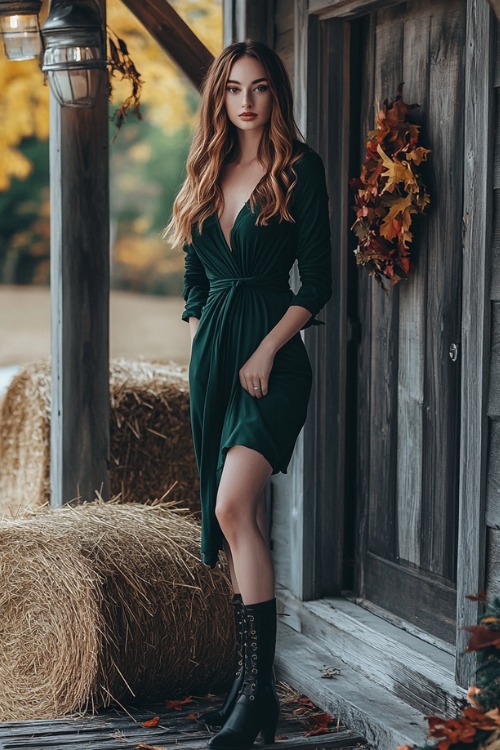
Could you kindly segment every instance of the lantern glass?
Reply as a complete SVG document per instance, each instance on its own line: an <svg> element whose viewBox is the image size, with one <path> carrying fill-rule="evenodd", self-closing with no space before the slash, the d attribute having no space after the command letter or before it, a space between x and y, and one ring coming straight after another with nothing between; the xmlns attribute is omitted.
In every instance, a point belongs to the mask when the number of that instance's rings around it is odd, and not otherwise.
<svg viewBox="0 0 500 750"><path fill-rule="evenodd" d="M93 106L99 93L103 77L103 71L95 66L101 57L101 51L99 47L55 47L46 49L43 67L47 67L50 87L60 104L67 107L88 108Z"/></svg>
<svg viewBox="0 0 500 750"><path fill-rule="evenodd" d="M27 14L25 15L9 15L0 17L0 29L3 38L5 53L8 59L15 60L26 60L35 58L41 53L41 39L37 14Z"/></svg>

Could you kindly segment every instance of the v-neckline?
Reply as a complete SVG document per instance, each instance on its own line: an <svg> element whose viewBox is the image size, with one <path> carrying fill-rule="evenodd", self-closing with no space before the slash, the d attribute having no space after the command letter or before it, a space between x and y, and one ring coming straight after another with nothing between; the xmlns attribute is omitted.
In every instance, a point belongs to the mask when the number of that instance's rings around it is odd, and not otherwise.
<svg viewBox="0 0 500 750"><path fill-rule="evenodd" d="M243 205L235 217L235 218L229 232L229 242L223 230L220 221L219 216L217 210L215 213L216 221L219 228L221 234L227 247L232 254L233 250L231 243L231 239L233 231L242 211L246 207L250 200L250 197Z"/></svg>
<svg viewBox="0 0 500 750"><path fill-rule="evenodd" d="M231 243L231 239L233 231L239 218L245 207L249 204L252 197L261 183L267 175L267 171L259 180L254 187L249 196L236 215L232 225L229 232L229 241L223 231L219 216L218 211L215 211L215 215L217 224L219 228L220 232L229 251L233 254L233 249Z"/></svg>

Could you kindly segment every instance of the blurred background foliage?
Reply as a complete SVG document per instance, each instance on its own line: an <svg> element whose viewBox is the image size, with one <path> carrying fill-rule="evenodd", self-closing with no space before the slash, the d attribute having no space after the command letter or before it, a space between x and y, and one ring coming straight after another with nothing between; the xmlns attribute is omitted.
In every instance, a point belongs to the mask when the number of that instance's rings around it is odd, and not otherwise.
<svg viewBox="0 0 500 750"><path fill-rule="evenodd" d="M160 234L169 218L174 197L181 183L199 99L197 91L120 0L107 0L107 23L113 34L123 39L144 83L141 108L143 120L138 120L132 113L113 141L115 127L110 120L111 263L113 287L154 294L180 294L182 288L183 254L160 239ZM0 284L49 284L50 229L49 180L49 96L38 61L12 62L0 56L0 245ZM214 55L222 49L222 0L171 0L171 4ZM110 116L130 93L129 85L114 76L112 80L113 94L110 103ZM40 20L45 18L48 3L44 1Z"/></svg>

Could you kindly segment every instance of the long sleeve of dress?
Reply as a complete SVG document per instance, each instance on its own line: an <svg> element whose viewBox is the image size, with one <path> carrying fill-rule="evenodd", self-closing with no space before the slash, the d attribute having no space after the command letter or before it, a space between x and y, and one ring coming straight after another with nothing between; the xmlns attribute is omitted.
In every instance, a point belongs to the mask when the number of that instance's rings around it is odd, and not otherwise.
<svg viewBox="0 0 500 750"><path fill-rule="evenodd" d="M323 323L314 318L331 297L332 288L331 238L327 190L324 167L321 157L312 150L305 153L295 166L298 179L294 197L293 210L298 232L297 249L297 257L301 286L290 302L290 306L301 306L310 311L313 316L303 328Z"/></svg>
<svg viewBox="0 0 500 750"><path fill-rule="evenodd" d="M185 254L185 265L183 291L183 298L186 303L185 308L181 316L183 320L188 322L190 317L200 318L202 310L207 300L209 289L209 282L206 275L204 267L199 259L193 246L189 244L183 247Z"/></svg>

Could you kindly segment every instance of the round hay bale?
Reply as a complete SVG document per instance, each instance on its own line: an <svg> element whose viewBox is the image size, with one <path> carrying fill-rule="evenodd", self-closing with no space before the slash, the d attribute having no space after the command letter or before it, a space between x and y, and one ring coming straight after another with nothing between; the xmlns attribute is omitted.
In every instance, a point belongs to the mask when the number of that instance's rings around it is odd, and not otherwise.
<svg viewBox="0 0 500 750"><path fill-rule="evenodd" d="M117 505L113 503L91 503L0 522L0 720L49 718L108 705L115 700L156 700L195 691L201 693L221 686L229 679L233 666L235 644L232 623L229 580L221 568L212 570L198 561L199 525L177 510L164 506Z"/></svg>
<svg viewBox="0 0 500 750"><path fill-rule="evenodd" d="M147 503L168 495L168 501L179 500L194 513L199 513L199 482L191 435L187 368L175 365L116 359L110 363L110 487L112 495L120 495L121 501ZM43 360L27 366L14 377L5 395L0 414L0 513L15 515L21 510L48 502L50 495L50 362Z"/></svg>

